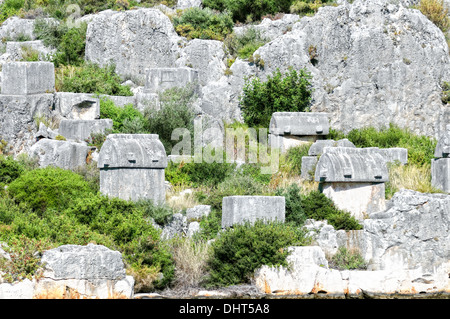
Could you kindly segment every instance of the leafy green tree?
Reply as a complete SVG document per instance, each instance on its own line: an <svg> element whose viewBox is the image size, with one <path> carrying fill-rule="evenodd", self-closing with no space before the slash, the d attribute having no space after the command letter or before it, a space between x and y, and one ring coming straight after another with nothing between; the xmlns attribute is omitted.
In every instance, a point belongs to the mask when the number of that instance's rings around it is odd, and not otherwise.
<svg viewBox="0 0 450 319"><path fill-rule="evenodd" d="M250 80L246 80L240 100L244 121L250 127L269 127L270 120L274 112L303 112L308 110L310 104L312 93L311 85L310 81L311 77L309 73L303 69L298 71L291 68L283 75L278 68L272 76L268 76L267 80L263 82L258 78L254 78Z"/></svg>

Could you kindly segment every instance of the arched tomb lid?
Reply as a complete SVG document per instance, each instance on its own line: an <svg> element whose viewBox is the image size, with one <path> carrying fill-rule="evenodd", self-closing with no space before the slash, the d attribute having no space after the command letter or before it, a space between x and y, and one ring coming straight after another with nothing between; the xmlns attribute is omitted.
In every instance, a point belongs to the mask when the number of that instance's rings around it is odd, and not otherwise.
<svg viewBox="0 0 450 319"><path fill-rule="evenodd" d="M109 134L102 146L99 154L98 165L99 169L116 168L166 168L168 161L165 149L157 134Z"/></svg>
<svg viewBox="0 0 450 319"><path fill-rule="evenodd" d="M329 134L329 113L313 112L274 112L272 115L269 127L269 133L276 135L289 135L300 136L323 135Z"/></svg>
<svg viewBox="0 0 450 319"><path fill-rule="evenodd" d="M317 164L315 174L315 180L319 182L355 182L368 183L387 182L389 178L386 161L380 153L378 148L361 148L339 147L326 147Z"/></svg>

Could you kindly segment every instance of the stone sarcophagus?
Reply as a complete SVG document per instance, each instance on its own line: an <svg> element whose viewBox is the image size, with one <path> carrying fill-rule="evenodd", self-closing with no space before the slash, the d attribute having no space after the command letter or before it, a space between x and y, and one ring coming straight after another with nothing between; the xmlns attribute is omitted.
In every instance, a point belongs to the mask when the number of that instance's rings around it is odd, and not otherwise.
<svg viewBox="0 0 450 319"><path fill-rule="evenodd" d="M271 147L278 148L283 152L287 151L287 149L307 143L314 142L329 134L329 121L327 113L309 112L274 112L269 125L270 141Z"/></svg>
<svg viewBox="0 0 450 319"><path fill-rule="evenodd" d="M163 145L156 134L109 134L99 153L98 166L100 170L100 192L111 197L116 197L126 200L152 199L154 203L163 203L165 200L165 170L168 162L166 153Z"/></svg>
<svg viewBox="0 0 450 319"><path fill-rule="evenodd" d="M389 176L386 162L378 148L358 148L336 147L325 147L323 152L317 164L315 172L315 181L320 182L320 187L326 196L332 199L338 208L350 212L352 216L359 220L364 219L368 214L380 211L385 209L385 182L389 181Z"/></svg>
<svg viewBox="0 0 450 319"><path fill-rule="evenodd" d="M1 91L3 95L25 95L34 94L53 93L55 89L55 81L54 64L50 62L10 62L8 63L4 63L2 67L2 86Z"/></svg>
<svg viewBox="0 0 450 319"><path fill-rule="evenodd" d="M446 130L443 135L439 138L435 149L434 158L431 162L432 186L439 190L450 193L450 124L446 124Z"/></svg>

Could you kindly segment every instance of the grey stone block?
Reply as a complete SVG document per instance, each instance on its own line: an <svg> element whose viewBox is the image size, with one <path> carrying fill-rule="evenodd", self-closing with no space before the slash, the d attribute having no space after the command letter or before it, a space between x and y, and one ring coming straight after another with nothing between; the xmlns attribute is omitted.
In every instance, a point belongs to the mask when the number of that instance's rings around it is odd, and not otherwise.
<svg viewBox="0 0 450 319"><path fill-rule="evenodd" d="M74 169L78 167L86 165L86 160L90 147L82 144L68 141L64 141L45 139L41 139L30 148L30 155L33 157L38 157L40 167L54 166L66 169Z"/></svg>
<svg viewBox="0 0 450 319"><path fill-rule="evenodd" d="M351 142L347 139L342 139L337 141L333 140L318 140L314 143L311 146L308 152L309 157L310 156L317 156L322 154L323 152L324 147L348 147L355 148L356 146Z"/></svg>
<svg viewBox="0 0 450 319"><path fill-rule="evenodd" d="M104 133L113 128L113 121L110 119L88 120L69 120L61 120L59 127L59 134L65 137L66 139L82 141L88 140L92 133Z"/></svg>
<svg viewBox="0 0 450 319"><path fill-rule="evenodd" d="M211 206L209 205L197 205L197 206L190 208L189 207L186 211L186 216L188 220L199 219L203 217L207 217L211 211Z"/></svg>
<svg viewBox="0 0 450 319"><path fill-rule="evenodd" d="M51 49L45 46L41 40L35 40L33 41L26 41L20 42L8 41L6 44L6 54L8 54L13 61L19 61L23 60L23 53L27 50L32 50L38 53L39 60L48 61L47 57L49 57L57 51L55 49Z"/></svg>
<svg viewBox="0 0 450 319"><path fill-rule="evenodd" d="M126 277L125 266L122 259L122 254L118 251L114 251L104 246L100 245L89 244L85 246L73 245L64 245L44 252L41 260L44 267L44 277L54 279L67 279L90 280L104 279L113 280L123 279Z"/></svg>
<svg viewBox="0 0 450 319"><path fill-rule="evenodd" d="M64 117L68 119L90 120L99 119L100 117L100 103L99 98L94 97L92 94L81 93L61 92L56 92L54 96L54 109L58 112Z"/></svg>
<svg viewBox="0 0 450 319"><path fill-rule="evenodd" d="M314 178L314 174L316 166L318 161L318 157L316 156L304 156L303 158L302 156L301 173L301 178L307 180L313 180Z"/></svg>
<svg viewBox="0 0 450 319"><path fill-rule="evenodd" d="M337 147L325 147L323 152L317 164L315 172L315 181L322 182L385 182L389 179L386 161L380 153L378 148L359 148Z"/></svg>
<svg viewBox="0 0 450 319"><path fill-rule="evenodd" d="M441 158L450 157L450 124L446 124L446 131L439 137L435 150L434 156L437 158Z"/></svg>
<svg viewBox="0 0 450 319"><path fill-rule="evenodd" d="M311 112L274 112L272 116L269 127L269 133L276 135L293 135L297 136L318 135L325 135L329 134L329 116L327 113Z"/></svg>
<svg viewBox="0 0 450 319"><path fill-rule="evenodd" d="M146 80L144 92L147 93L156 93L164 91L164 90L176 87L187 87L185 86L192 83L194 84L198 82L198 71L194 69L186 67L182 67L178 68L150 68L146 70Z"/></svg>
<svg viewBox="0 0 450 319"><path fill-rule="evenodd" d="M153 134L109 134L100 151L97 165L100 169L100 191L104 194L112 197L116 197L127 200L151 199L156 203L161 203L165 201L165 175L164 170L167 165L167 158L165 150L157 135Z"/></svg>
<svg viewBox="0 0 450 319"><path fill-rule="evenodd" d="M432 186L438 189L447 193L450 193L450 158L440 158L438 159L433 159L431 162L431 172L432 178L431 182Z"/></svg>
<svg viewBox="0 0 450 319"><path fill-rule="evenodd" d="M52 93L55 89L55 82L54 65L50 62L9 62L2 65L2 94L11 95L22 95L46 93Z"/></svg>
<svg viewBox="0 0 450 319"><path fill-rule="evenodd" d="M405 148L388 148L386 149L381 149L379 150L381 155L382 155L386 162L390 163L399 162L402 164L407 164L408 162L408 150Z"/></svg>
<svg viewBox="0 0 450 319"><path fill-rule="evenodd" d="M241 224L247 221L252 223L258 220L273 221L278 220L276 221L284 222L285 218L285 196L230 196L223 198L222 207L222 228L230 227L236 224Z"/></svg>

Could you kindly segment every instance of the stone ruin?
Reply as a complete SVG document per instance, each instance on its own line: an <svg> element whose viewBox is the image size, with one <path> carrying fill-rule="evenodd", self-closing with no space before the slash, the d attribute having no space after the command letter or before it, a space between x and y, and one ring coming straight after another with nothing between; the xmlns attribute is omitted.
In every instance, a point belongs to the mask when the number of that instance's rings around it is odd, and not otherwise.
<svg viewBox="0 0 450 319"><path fill-rule="evenodd" d="M274 112L272 116L269 127L269 136L270 146L273 148L279 148L282 153L286 152L289 148L316 141L324 138L329 132L329 127L330 129L328 114L326 113L312 112Z"/></svg>
<svg viewBox="0 0 450 319"><path fill-rule="evenodd" d="M446 131L439 139L435 149L434 158L431 162L431 166L432 180L431 179L432 186L438 189L447 193L450 193L450 123L446 127Z"/></svg>
<svg viewBox="0 0 450 319"><path fill-rule="evenodd" d="M285 218L285 196L228 196L223 198L222 207L222 228L231 227L236 224L241 224L247 221L252 223L258 220L271 221L276 221L284 222Z"/></svg>
<svg viewBox="0 0 450 319"><path fill-rule="evenodd" d="M315 181L320 182L319 187L328 198L332 199L338 208L348 211L358 220L362 220L370 213L381 211L385 209L385 184L389 179L388 171L386 161L376 148L325 147L323 153L318 161L315 173Z"/></svg>
<svg viewBox="0 0 450 319"><path fill-rule="evenodd" d="M126 200L152 199L155 203L165 203L165 169L168 164L166 152L163 145L156 134L109 134L100 151L97 166L100 170L100 191L105 195L112 197L117 197Z"/></svg>
<svg viewBox="0 0 450 319"><path fill-rule="evenodd" d="M189 84L198 85L199 78L198 74L198 70L186 67L179 67L177 68L150 68L146 69L146 78L144 90L145 93L156 93L161 92L168 89L176 87L185 87Z"/></svg>

